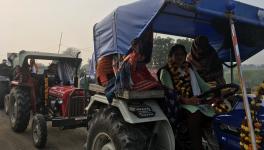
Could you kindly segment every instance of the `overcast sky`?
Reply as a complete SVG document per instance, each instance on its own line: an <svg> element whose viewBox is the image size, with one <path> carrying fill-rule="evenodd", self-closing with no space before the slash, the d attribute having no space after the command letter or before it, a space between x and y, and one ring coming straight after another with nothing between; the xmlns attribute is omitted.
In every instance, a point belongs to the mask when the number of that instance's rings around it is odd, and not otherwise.
<svg viewBox="0 0 264 150"><path fill-rule="evenodd" d="M27 50L42 51L57 52L59 43L60 33L63 32L62 46L61 51L69 47L75 47L82 50L82 57L86 60L91 54L93 50L92 33L93 25L107 15L114 9L120 5L127 4L136 0L0 0L0 59L5 58L7 52L17 52L23 49ZM262 51L259 55L252 58L246 63L264 64L262 60L264 55ZM253 5L259 6L264 8L264 0L238 0L244 2L248 2Z"/></svg>

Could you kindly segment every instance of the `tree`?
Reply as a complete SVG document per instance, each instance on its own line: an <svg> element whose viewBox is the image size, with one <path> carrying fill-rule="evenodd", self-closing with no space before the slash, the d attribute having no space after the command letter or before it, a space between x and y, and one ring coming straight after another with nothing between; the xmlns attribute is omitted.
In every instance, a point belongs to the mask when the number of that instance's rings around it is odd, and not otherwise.
<svg viewBox="0 0 264 150"><path fill-rule="evenodd" d="M177 39L177 41L174 39L170 37L163 38L159 36L158 37L154 39L153 50L152 55L152 59L150 63L148 65L149 68L156 69L160 68L165 65L167 61L167 57L170 50L172 46L176 43L181 44L185 46L187 51L189 51L191 47L192 41L192 40L188 38L182 39Z"/></svg>
<svg viewBox="0 0 264 150"><path fill-rule="evenodd" d="M254 65L246 65L251 67L244 68L242 69L243 73L243 76L245 80L247 88L249 88L253 89L257 86L264 81L264 76L263 78L264 70L263 68L256 68L256 66ZM239 84L238 73L236 67L234 70L234 83ZM231 83L230 78L231 75L229 70L227 71L225 71L225 78L227 83Z"/></svg>
<svg viewBox="0 0 264 150"><path fill-rule="evenodd" d="M80 69L80 77L82 77L86 75L88 71L88 68L89 64L87 63L88 64L84 64Z"/></svg>
<svg viewBox="0 0 264 150"><path fill-rule="evenodd" d="M162 67L166 62L168 53L171 47L175 44L175 40L174 39L169 37L165 38L158 36L158 37L154 39L153 47L152 58L152 59L148 66L151 68L155 68L156 69Z"/></svg>
<svg viewBox="0 0 264 150"><path fill-rule="evenodd" d="M68 48L61 53L66 54L71 56L74 57L76 57L77 53L81 51L80 50L76 48L72 47L70 47Z"/></svg>

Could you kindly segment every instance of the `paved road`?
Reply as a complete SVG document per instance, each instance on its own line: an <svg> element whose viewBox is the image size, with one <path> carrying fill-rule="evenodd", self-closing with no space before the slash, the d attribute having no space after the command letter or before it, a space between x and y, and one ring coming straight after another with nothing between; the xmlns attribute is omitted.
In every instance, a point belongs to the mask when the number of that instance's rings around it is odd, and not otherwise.
<svg viewBox="0 0 264 150"><path fill-rule="evenodd" d="M43 150L83 150L83 145L85 141L86 137L86 130L84 129L64 130L62 131L57 128L52 128L49 124L48 129L48 141L45 149ZM32 143L31 130L31 120L27 130L23 133L18 134L13 132L10 128L9 126L9 122L8 115L7 117L1 109L0 112L0 150L37 150L34 147Z"/></svg>

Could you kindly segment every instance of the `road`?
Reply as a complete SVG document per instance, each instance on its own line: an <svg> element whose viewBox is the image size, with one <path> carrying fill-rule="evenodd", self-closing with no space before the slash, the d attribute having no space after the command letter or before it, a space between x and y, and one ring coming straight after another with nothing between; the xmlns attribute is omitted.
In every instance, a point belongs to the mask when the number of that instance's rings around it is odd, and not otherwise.
<svg viewBox="0 0 264 150"><path fill-rule="evenodd" d="M48 128L48 139L46 147L44 150L83 150L83 145L86 139L86 130L84 129L65 130L61 130L57 128L52 128L49 123ZM31 120L27 129L24 133L20 133L18 134L13 132L9 125L9 119L7 115L1 110L0 111L0 150L35 150L37 149L33 146L31 132Z"/></svg>

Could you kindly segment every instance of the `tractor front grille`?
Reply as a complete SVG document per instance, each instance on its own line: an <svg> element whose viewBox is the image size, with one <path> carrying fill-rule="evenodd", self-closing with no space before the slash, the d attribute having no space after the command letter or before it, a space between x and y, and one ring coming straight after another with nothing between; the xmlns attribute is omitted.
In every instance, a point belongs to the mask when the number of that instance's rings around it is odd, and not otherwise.
<svg viewBox="0 0 264 150"><path fill-rule="evenodd" d="M85 100L84 96L72 96L69 101L69 117L74 117L83 116L84 114L85 104Z"/></svg>

